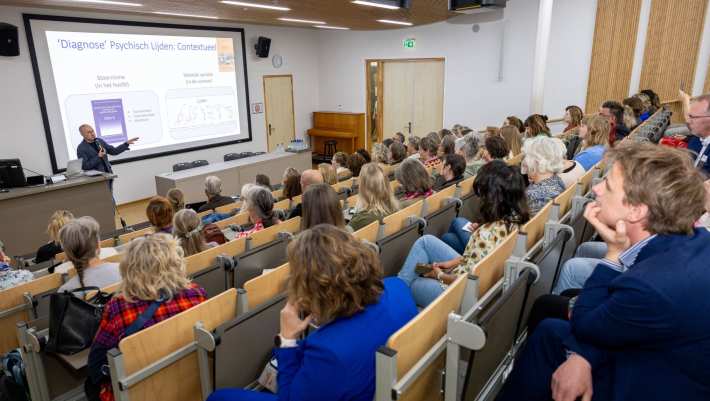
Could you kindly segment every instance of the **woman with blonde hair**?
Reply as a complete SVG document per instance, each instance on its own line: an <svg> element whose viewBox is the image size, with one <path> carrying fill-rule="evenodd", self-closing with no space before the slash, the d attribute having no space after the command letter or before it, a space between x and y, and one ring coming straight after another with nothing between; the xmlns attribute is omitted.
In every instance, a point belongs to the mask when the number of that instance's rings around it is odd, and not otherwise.
<svg viewBox="0 0 710 401"><path fill-rule="evenodd" d="M288 259L290 270L288 285L288 301L280 314L280 328L274 351L278 365L278 394L256 393L248 390L228 388L218 390L209 397L207 401L221 401L332 400L368 401L373 399L375 391L375 357L377 349L387 342L388 338L415 316L417 311L409 289L398 277L382 278L382 268L378 256L374 250L345 231L328 224L321 224L300 234L288 245ZM317 323L318 328L299 341L311 322Z"/></svg>
<svg viewBox="0 0 710 401"><path fill-rule="evenodd" d="M62 248L60 244L59 236L59 232L65 224L74 219L73 214L67 210L58 210L51 215L47 229L47 233L50 239L50 242L42 246L37 250L35 258L35 263L41 263L49 260L53 258L58 254L62 252Z"/></svg>
<svg viewBox="0 0 710 401"><path fill-rule="evenodd" d="M183 209L176 213L173 219L173 236L177 238L178 242L183 250L184 256L190 256L201 252L217 245L216 243L207 243L201 230L201 220L193 209Z"/></svg>
<svg viewBox="0 0 710 401"><path fill-rule="evenodd" d="M507 145L510 150L510 156L515 157L521 153L522 145L520 134L516 126L509 125L501 128L500 132L501 136L505 141Z"/></svg>
<svg viewBox="0 0 710 401"><path fill-rule="evenodd" d="M392 192L390 185L381 167L374 163L367 163L362 168L359 177L359 188L358 199L353 217L348 225L355 231L394 212L398 209L398 203Z"/></svg>
<svg viewBox="0 0 710 401"><path fill-rule="evenodd" d="M582 149L574 158L575 161L579 162L586 172L602 159L607 148L611 126L608 119L600 115L592 115L584 118L580 127L580 137L583 141L582 145Z"/></svg>
<svg viewBox="0 0 710 401"><path fill-rule="evenodd" d="M176 188L172 188L167 192L166 197L172 206L174 214L181 210L185 208L184 193L180 189Z"/></svg>
<svg viewBox="0 0 710 401"><path fill-rule="evenodd" d="M100 230L99 225L93 217L85 216L67 222L59 233L60 242L67 258L72 264L77 274L59 288L57 292L70 291L82 287L103 287L120 282L121 278L117 264L104 262L99 258L100 254L99 236Z"/></svg>
<svg viewBox="0 0 710 401"><path fill-rule="evenodd" d="M388 152L387 146L382 143L375 143L373 146L371 155L372 157L372 161L378 163L383 164L387 164L388 162L387 154Z"/></svg>
<svg viewBox="0 0 710 401"><path fill-rule="evenodd" d="M318 169L321 174L323 178L323 182L329 185L337 184L338 178L335 168L331 164L325 163L321 163L318 165Z"/></svg>
<svg viewBox="0 0 710 401"><path fill-rule="evenodd" d="M190 281L186 274L186 267L182 249L174 238L166 234L157 234L135 239L127 245L126 255L120 265L120 272L123 277L120 292L105 305L102 319L90 350L87 369L88 377L85 387L87 398L91 400L102 400L113 399L111 380L107 366L107 352L116 347L123 338L165 320L206 300L207 295L204 290Z"/></svg>

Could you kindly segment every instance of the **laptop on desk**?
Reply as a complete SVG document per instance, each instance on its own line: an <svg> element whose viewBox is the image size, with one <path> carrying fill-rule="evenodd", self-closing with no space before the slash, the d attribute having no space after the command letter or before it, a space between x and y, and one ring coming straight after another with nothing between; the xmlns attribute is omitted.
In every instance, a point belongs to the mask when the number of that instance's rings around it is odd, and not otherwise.
<svg viewBox="0 0 710 401"><path fill-rule="evenodd" d="M67 164L67 168L65 174L67 178L73 178L81 176L83 174L82 165L82 159L77 159L75 160L69 160Z"/></svg>

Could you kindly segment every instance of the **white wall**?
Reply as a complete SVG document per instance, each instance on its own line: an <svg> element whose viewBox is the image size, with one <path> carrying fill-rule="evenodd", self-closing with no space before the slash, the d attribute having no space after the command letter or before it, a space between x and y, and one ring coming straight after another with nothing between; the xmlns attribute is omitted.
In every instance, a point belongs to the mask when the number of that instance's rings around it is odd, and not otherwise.
<svg viewBox="0 0 710 401"><path fill-rule="evenodd" d="M222 24L182 19L117 15L117 19L243 27L246 35L250 102L263 102L263 75L278 74L293 74L296 137L305 137L305 131L312 126L311 113L318 108L318 71L318 32L309 29L239 24ZM19 157L25 167L47 174L51 174L51 167L34 78L21 15L24 12L43 14L81 16L97 18L113 18L104 14L71 12L52 10L0 6L0 20L20 27L20 57L0 57L0 119L3 123L0 132L0 158ZM230 152L266 150L264 114L252 115L252 142L115 165L114 172L120 176L113 187L117 203L122 203L145 198L155 194L155 175L169 171L174 163L199 159L205 159L211 162L221 161L223 155ZM253 45L259 35L272 38L271 54L283 55L284 63L280 69L273 69L270 59L258 59L254 54Z"/></svg>

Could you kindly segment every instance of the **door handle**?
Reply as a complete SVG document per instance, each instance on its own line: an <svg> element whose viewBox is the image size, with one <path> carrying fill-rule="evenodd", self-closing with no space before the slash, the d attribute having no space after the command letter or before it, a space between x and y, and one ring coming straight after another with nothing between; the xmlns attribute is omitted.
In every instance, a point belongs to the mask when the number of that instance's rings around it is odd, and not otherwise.
<svg viewBox="0 0 710 401"><path fill-rule="evenodd" d="M272 135L272 129L273 129L271 124L268 124L269 135Z"/></svg>
<svg viewBox="0 0 710 401"><path fill-rule="evenodd" d="M412 122L409 122L408 125L408 130L409 134L412 134Z"/></svg>

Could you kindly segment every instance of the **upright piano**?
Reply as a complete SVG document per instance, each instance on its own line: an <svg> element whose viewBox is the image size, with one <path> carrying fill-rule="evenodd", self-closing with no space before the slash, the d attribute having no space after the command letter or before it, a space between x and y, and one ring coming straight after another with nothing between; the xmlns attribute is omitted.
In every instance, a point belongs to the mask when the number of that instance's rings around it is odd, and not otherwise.
<svg viewBox="0 0 710 401"><path fill-rule="evenodd" d="M318 158L321 161L329 160L333 153L340 151L348 153L352 153L357 149L365 146L365 113L330 112L313 112L313 127L306 132L311 138L311 148L313 153L314 161ZM336 144L335 149L327 148L324 143L329 140L335 140Z"/></svg>

